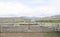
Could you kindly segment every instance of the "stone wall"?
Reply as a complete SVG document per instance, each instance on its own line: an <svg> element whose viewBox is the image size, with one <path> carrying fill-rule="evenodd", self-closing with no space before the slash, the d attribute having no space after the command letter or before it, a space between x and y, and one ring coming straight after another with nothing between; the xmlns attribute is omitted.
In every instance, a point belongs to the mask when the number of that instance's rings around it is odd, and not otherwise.
<svg viewBox="0 0 60 37"><path fill-rule="evenodd" d="M0 32L52 32L57 30L57 25L53 24L48 24L50 25L44 24L45 25L40 24L36 25L26 25L14 24L0 24ZM58 31L60 31L60 26L59 24Z"/></svg>

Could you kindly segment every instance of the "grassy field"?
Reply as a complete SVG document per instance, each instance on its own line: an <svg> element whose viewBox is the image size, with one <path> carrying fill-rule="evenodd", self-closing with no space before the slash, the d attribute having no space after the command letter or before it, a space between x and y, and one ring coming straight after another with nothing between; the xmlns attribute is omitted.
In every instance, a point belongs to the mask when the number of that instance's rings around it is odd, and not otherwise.
<svg viewBox="0 0 60 37"><path fill-rule="evenodd" d="M58 18L45 18L47 19L43 18L45 19L37 19L36 22L48 23L60 23L60 19Z"/></svg>
<svg viewBox="0 0 60 37"><path fill-rule="evenodd" d="M43 37L60 37L60 32L54 32L50 33L45 33L45 36Z"/></svg>
<svg viewBox="0 0 60 37"><path fill-rule="evenodd" d="M0 33L0 37L60 37L60 32L56 32L44 33L24 33L20 32L22 33Z"/></svg>

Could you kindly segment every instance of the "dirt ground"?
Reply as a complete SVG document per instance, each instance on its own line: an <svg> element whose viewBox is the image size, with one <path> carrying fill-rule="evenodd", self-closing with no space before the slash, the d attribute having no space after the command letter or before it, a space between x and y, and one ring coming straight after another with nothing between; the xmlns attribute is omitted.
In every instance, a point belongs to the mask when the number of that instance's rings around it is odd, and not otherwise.
<svg viewBox="0 0 60 37"><path fill-rule="evenodd" d="M22 33L0 33L0 37L60 37L60 33L56 34L58 33L33 33L29 32L31 33L26 32L28 33L24 33L20 32Z"/></svg>

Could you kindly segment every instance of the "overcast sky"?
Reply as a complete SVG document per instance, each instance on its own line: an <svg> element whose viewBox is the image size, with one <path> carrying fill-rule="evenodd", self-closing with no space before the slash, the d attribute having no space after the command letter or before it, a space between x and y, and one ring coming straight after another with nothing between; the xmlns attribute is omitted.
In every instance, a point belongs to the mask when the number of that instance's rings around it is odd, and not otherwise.
<svg viewBox="0 0 60 37"><path fill-rule="evenodd" d="M32 16L41 17L42 16L46 16L59 15L60 13L60 0L0 0L0 17L9 17L10 16L14 17L27 16L31 17Z"/></svg>

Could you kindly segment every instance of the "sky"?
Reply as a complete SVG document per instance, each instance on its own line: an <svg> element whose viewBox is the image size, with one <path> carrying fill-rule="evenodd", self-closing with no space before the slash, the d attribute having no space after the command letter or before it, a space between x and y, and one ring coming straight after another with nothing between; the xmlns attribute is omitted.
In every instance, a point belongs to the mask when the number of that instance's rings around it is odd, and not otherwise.
<svg viewBox="0 0 60 37"><path fill-rule="evenodd" d="M0 0L0 17L18 17L23 16L34 17L32 16L37 17L43 17L55 15L60 15L60 0Z"/></svg>

